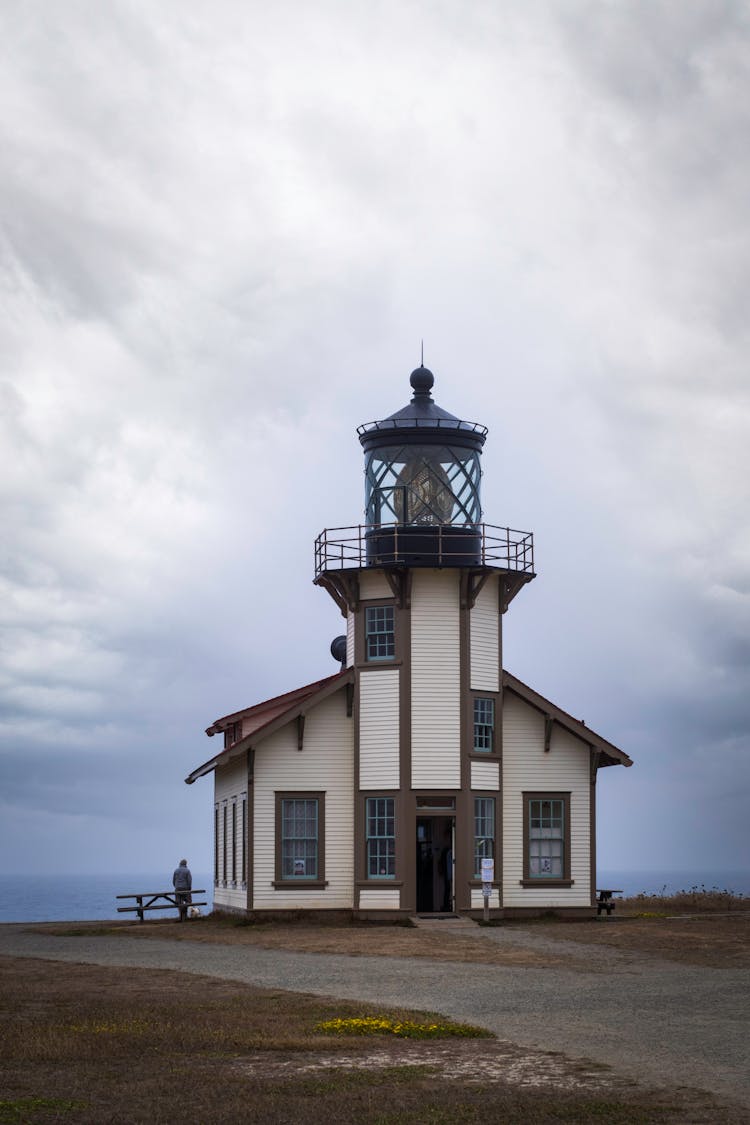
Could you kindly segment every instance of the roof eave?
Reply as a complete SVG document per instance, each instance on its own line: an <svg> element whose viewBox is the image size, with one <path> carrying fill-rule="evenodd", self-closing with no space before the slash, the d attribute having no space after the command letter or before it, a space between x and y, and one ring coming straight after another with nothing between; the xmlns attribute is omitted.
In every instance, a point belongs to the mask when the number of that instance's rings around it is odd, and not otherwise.
<svg viewBox="0 0 750 1125"><path fill-rule="evenodd" d="M538 710L552 718L571 733L600 752L599 767L622 765L627 768L633 765L632 759L623 751L578 720L564 711L508 672L503 669L503 687L513 692Z"/></svg>

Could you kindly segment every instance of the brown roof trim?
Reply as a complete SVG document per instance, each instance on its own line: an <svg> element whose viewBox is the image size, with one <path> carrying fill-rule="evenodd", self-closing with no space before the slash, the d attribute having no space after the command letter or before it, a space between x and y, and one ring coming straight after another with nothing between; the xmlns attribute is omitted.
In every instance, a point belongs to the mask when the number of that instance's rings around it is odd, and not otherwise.
<svg viewBox="0 0 750 1125"><path fill-rule="evenodd" d="M503 670L503 688L512 692L529 704L559 723L564 728L600 752L599 766L622 765L629 768L633 763L632 759L624 752L594 732L581 721L574 718L505 670Z"/></svg>
<svg viewBox="0 0 750 1125"><path fill-rule="evenodd" d="M298 698L303 695L308 695L343 675L344 670L323 679L271 698L217 719L204 732L210 737L218 733L222 733L225 727L238 719L248 717L255 713L278 706L288 701L290 705Z"/></svg>
<svg viewBox="0 0 750 1125"><path fill-rule="evenodd" d="M266 701L216 721L215 730L209 729L207 733L218 733L222 728L216 725L236 718L254 716L260 719L264 711L272 712L267 721L258 723L251 732L193 771L185 779L186 784L191 784L199 778L211 772L220 764L224 764L234 757L260 742L347 684L354 681L354 668L347 668L332 676ZM279 712L279 707L285 700L288 704Z"/></svg>

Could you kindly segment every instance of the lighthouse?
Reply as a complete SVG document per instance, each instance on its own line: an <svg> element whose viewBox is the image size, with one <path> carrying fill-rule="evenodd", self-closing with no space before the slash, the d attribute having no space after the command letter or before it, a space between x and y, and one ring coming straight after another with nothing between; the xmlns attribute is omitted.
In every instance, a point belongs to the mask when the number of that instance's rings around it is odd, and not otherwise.
<svg viewBox="0 0 750 1125"><path fill-rule="evenodd" d="M502 617L515 596L534 576L533 535L483 523L481 496L481 453L488 433L484 426L456 418L433 399L434 374L422 365L410 374L411 402L385 419L360 426L358 435L364 453L365 524L321 533L316 544L316 582L331 594L347 622L347 666L356 669L354 700L356 787L360 795L357 839L364 841L367 886L360 889L360 901L377 902L384 892L368 884L374 879L398 879L400 899L422 913L472 908L472 890L479 887L481 858L494 858L500 835L498 803L502 741ZM387 895L395 903L395 886Z"/></svg>
<svg viewBox="0 0 750 1125"><path fill-rule="evenodd" d="M490 908L497 917L533 915L549 909L572 917L596 910L596 779L600 767L631 764L629 756L503 668L502 621L515 597L535 578L533 534L484 522L481 458L488 431L483 425L461 419L436 404L433 373L421 365L409 377L411 398L405 407L357 429L364 458L364 519L360 524L323 530L316 539L314 582L331 596L346 624L329 648L341 667L332 675L214 720L205 733L224 739L219 752L185 778L188 783L214 773L214 909L247 914L300 909L340 911L373 918L472 913Z"/></svg>

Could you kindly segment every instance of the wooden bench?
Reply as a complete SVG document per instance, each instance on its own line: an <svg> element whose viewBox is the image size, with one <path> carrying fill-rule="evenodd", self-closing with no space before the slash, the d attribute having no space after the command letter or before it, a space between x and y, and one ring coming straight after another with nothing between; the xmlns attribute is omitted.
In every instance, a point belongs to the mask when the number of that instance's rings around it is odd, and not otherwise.
<svg viewBox="0 0 750 1125"><path fill-rule="evenodd" d="M612 896L616 894L623 894L622 890L618 889L596 889L597 901L597 917L606 911L608 918L615 909L616 903Z"/></svg>
<svg viewBox="0 0 750 1125"><path fill-rule="evenodd" d="M195 902L192 896L207 893L203 888L189 892L168 891L164 892L153 892L134 894L116 895L117 900L135 900L136 905L122 906L117 907L117 912L137 912L140 921L144 922L144 912L151 910L161 910L176 908L179 913L179 921L182 922L186 920L190 906L206 906L208 902ZM191 901L185 901L186 895Z"/></svg>

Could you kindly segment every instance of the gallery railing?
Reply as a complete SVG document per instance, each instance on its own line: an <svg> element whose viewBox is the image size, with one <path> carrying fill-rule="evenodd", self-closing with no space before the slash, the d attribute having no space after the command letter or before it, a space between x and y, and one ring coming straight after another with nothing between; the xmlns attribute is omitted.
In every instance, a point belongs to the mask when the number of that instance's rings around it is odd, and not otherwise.
<svg viewBox="0 0 750 1125"><path fill-rule="evenodd" d="M326 529L317 537L315 545L315 578L330 571L371 566L486 566L534 576L533 533L481 523L463 528L450 525L410 525L382 524Z"/></svg>

